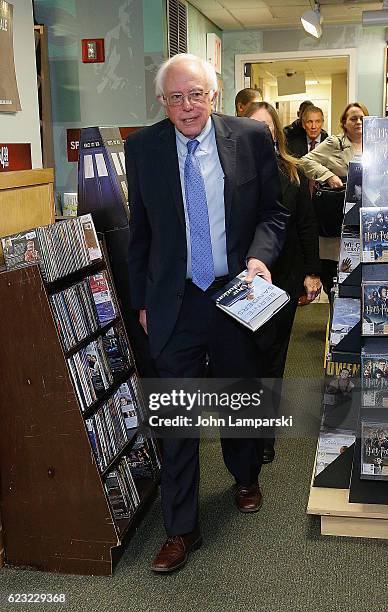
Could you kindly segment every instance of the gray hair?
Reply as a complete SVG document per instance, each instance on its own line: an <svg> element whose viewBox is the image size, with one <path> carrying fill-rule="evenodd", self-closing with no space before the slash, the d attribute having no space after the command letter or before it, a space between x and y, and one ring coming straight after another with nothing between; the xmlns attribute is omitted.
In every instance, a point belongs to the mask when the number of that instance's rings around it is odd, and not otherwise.
<svg viewBox="0 0 388 612"><path fill-rule="evenodd" d="M163 63L158 70L155 79L155 88L156 96L159 97L164 95L164 84L167 71L176 64L186 62L195 62L205 75L209 89L215 92L218 90L217 76L214 68L210 63L193 54L185 53L175 55Z"/></svg>

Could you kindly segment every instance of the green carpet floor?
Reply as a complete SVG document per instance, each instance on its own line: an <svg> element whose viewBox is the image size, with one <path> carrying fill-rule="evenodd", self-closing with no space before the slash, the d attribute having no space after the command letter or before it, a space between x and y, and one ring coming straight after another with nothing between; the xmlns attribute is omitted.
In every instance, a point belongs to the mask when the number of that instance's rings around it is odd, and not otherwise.
<svg viewBox="0 0 388 612"><path fill-rule="evenodd" d="M218 441L207 440L202 443L201 462L202 470L200 507L204 542L202 549L193 555L188 565L181 572L168 576L152 575L148 564L164 537L160 507L158 499L130 543L112 578L77 577L47 574L31 571L7 568L1 571L1 597L10 592L53 592L66 594L67 604L30 606L0 604L1 611L29 608L48 612L66 610L73 612L94 611L133 612L286 612L380 612L388 610L387 559L387 543L375 540L322 537L318 518L305 515L315 448L315 439L283 440L277 444L277 459L271 466L264 466L261 479L265 500L259 514L243 516L234 509L230 489L231 479L223 465ZM322 304L298 309L287 366L287 377L317 377L321 375L327 307Z"/></svg>

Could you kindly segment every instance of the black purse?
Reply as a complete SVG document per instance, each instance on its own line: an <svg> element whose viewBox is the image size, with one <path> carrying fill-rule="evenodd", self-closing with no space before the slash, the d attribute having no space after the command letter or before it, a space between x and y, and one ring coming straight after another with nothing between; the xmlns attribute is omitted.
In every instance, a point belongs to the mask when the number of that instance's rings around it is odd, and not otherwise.
<svg viewBox="0 0 388 612"><path fill-rule="evenodd" d="M344 185L339 188L330 188L329 186L317 184L312 196L312 201L318 225L318 232L320 236L327 237L340 237L343 219L343 210L346 187L346 180L342 179Z"/></svg>

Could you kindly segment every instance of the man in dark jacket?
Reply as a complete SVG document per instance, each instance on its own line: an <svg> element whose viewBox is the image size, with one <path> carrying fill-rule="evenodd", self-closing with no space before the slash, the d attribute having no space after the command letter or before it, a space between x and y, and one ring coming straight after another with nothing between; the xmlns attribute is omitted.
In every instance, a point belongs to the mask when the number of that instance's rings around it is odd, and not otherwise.
<svg viewBox="0 0 388 612"><path fill-rule="evenodd" d="M164 106L168 118L129 136L125 145L131 217L129 260L129 276L133 307L139 310L140 322L148 334L152 356L161 378L198 378L204 376L207 356L213 377L254 379L261 376L260 360L253 334L215 307L211 295L246 267L251 280L257 275L271 281L270 268L274 265L282 247L288 214L279 201L281 196L278 172L271 135L263 123L212 113L212 105L217 93L216 74L210 64L192 55L175 55L160 67L156 79L157 96ZM157 572L169 572L184 566L190 552L200 545L198 502L199 474L199 439L164 438L161 494L167 539L154 560L152 569ZM236 481L235 502L240 513L258 512L263 501L258 479L263 459L262 440L221 438L225 464Z"/></svg>
<svg viewBox="0 0 388 612"><path fill-rule="evenodd" d="M328 135L326 131L322 129L324 118L322 109L314 105L310 102L301 104L298 114L299 120L284 129L286 140L287 149L294 157L301 158L323 141Z"/></svg>

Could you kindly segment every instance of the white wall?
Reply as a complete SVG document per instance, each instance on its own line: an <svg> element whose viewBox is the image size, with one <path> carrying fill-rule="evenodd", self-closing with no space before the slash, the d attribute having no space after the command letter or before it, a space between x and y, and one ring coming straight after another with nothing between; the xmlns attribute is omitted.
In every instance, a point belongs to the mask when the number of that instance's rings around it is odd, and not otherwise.
<svg viewBox="0 0 388 612"><path fill-rule="evenodd" d="M13 29L15 68L22 111L15 113L0 113L0 142L5 143L31 143L32 168L42 167L41 144L40 139L39 116L35 54L32 7L32 0L10 0L13 7Z"/></svg>
<svg viewBox="0 0 388 612"><path fill-rule="evenodd" d="M225 86L225 112L233 114L235 90L234 84L235 62L235 54L260 53L273 53L274 61L278 52L355 48L357 52L356 68L357 72L356 99L368 106L370 114L381 115L382 111L384 71L385 27L364 28L360 25L350 25L328 26L324 25L322 38L318 40L306 34L301 27L296 29L237 31L224 31L222 36L223 44L223 74Z"/></svg>

